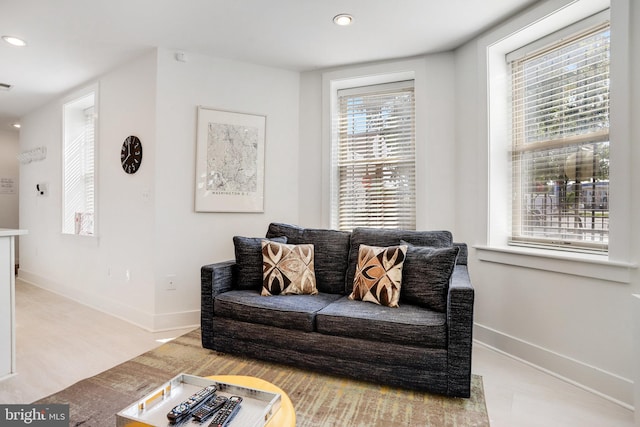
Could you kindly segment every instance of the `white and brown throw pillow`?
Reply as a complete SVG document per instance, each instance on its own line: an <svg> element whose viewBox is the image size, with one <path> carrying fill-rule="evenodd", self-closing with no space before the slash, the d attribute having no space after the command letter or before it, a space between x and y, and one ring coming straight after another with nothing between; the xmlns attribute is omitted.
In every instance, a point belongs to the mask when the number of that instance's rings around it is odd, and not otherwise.
<svg viewBox="0 0 640 427"><path fill-rule="evenodd" d="M266 296L272 295L305 294L314 295L318 293L314 269L314 244L290 245L264 240L261 243L262 247L263 267L263 284L261 295Z"/></svg>
<svg viewBox="0 0 640 427"><path fill-rule="evenodd" d="M406 245L383 247L378 247L361 244L359 248L358 260L353 285L353 291L348 297L353 300L369 301L377 304L392 307L398 307L402 280L402 271L407 249Z"/></svg>

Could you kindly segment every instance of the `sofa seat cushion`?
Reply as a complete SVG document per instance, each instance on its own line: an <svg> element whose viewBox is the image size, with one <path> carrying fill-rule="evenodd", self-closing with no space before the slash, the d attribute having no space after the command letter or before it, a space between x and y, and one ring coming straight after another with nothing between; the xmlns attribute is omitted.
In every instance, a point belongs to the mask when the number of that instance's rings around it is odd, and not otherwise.
<svg viewBox="0 0 640 427"><path fill-rule="evenodd" d="M400 344L432 348L446 348L447 339L446 314L409 304L404 304L399 307L395 308L351 300L345 296L336 301L331 303L317 313L316 320L316 330L321 333L331 335L372 340L381 344L391 342Z"/></svg>
<svg viewBox="0 0 640 427"><path fill-rule="evenodd" d="M261 324L290 329L295 329L307 332L315 331L315 313L342 296L335 294L320 293L316 295L283 295L261 296L259 291L251 290L232 290L215 296L214 307L214 315L229 318L245 322Z"/></svg>

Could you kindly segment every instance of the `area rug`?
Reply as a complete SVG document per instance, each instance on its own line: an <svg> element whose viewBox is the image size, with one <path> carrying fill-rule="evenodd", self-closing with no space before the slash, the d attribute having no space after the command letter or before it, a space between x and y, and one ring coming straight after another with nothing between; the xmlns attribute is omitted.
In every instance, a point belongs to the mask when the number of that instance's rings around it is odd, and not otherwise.
<svg viewBox="0 0 640 427"><path fill-rule="evenodd" d="M152 391L179 373L184 373L201 376L220 375L245 375L258 377L275 384L288 394L295 408L298 427L362 427L383 426L387 427L426 426L440 427L489 426L481 377L474 375L472 379L472 394L470 399L459 399L389 387L312 372L266 362L223 354L201 348L200 330L196 329L157 348L36 402L40 404L70 403L70 426L96 427L116 425L115 414Z"/></svg>

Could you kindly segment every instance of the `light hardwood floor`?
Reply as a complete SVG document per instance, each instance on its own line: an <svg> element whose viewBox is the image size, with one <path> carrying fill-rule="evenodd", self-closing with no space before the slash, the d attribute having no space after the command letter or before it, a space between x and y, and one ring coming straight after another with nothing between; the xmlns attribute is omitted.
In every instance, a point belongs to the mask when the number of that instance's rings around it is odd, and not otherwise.
<svg viewBox="0 0 640 427"><path fill-rule="evenodd" d="M158 333L150 333L128 323L18 280L16 284L17 357L17 375L0 382L0 403L29 403L60 390L82 379L96 374L160 345L166 340L187 333L189 329ZM473 372L483 376L486 400L492 427L564 426L569 427L634 427L633 412L483 346L475 344L473 351Z"/></svg>
<svg viewBox="0 0 640 427"><path fill-rule="evenodd" d="M162 344L162 340L173 338L189 331L183 330L158 333L151 333L129 323L17 279L16 284L16 367L18 374L0 382L0 403L29 403L63 389L80 380L97 374Z"/></svg>

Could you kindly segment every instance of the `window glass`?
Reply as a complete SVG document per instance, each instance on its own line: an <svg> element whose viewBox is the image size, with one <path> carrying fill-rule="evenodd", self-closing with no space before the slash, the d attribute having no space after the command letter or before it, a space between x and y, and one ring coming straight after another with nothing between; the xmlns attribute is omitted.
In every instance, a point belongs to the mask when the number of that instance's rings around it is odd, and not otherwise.
<svg viewBox="0 0 640 427"><path fill-rule="evenodd" d="M610 31L607 23L563 39L510 62L512 99L512 145L511 164L513 177L512 188L512 243L538 245L586 250L606 251L609 245L609 50Z"/></svg>

